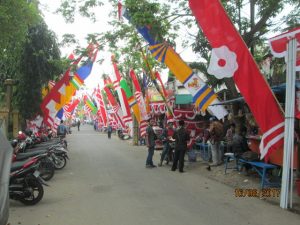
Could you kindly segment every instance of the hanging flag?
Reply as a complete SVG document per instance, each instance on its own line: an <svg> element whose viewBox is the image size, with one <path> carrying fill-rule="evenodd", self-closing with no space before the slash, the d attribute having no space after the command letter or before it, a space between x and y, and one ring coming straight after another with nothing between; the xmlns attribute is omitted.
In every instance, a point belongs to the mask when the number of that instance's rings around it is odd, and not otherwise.
<svg viewBox="0 0 300 225"><path fill-rule="evenodd" d="M252 112L263 134L260 148L261 158L266 157L274 150L282 146L284 133L284 120L281 109L276 100L268 84L259 70L253 58L244 42L230 20L219 0L189 0L190 7L199 24L213 49L212 50L211 60L209 65L208 72L214 75L218 78L228 77L232 77Z"/></svg>
<svg viewBox="0 0 300 225"><path fill-rule="evenodd" d="M108 100L112 109L113 115L115 118L115 119L122 128L125 129L125 125L122 119L122 112L121 108L117 102L116 101L113 95L108 87L107 86L103 88L106 94Z"/></svg>
<svg viewBox="0 0 300 225"><path fill-rule="evenodd" d="M65 115L64 114L65 118L70 118L72 115L75 109L78 105L80 101L80 100L76 98L76 99L73 100L63 107Z"/></svg>
<svg viewBox="0 0 300 225"><path fill-rule="evenodd" d="M88 77L92 69L93 63L96 58L98 50L95 48L93 44L90 44L87 49L89 58L86 62L77 69L74 75L71 71L71 67L76 66L80 61L83 57L80 57L72 63L72 66L70 66L63 76L60 81L58 81L48 94L43 100L41 107L44 117L44 122L49 126L53 126L55 123L57 113L58 117L62 118L63 114L63 109L62 111L63 106L69 102L74 94L78 86L74 85L73 81L75 80L78 85L82 84L84 79ZM69 57L70 60L74 59L73 53Z"/></svg>
<svg viewBox="0 0 300 225"><path fill-rule="evenodd" d="M139 124L140 124L141 120L140 112L139 107L136 100L129 87L125 79L122 78L120 82L120 85L121 87L124 91L125 92L128 103L132 110Z"/></svg>
<svg viewBox="0 0 300 225"><path fill-rule="evenodd" d="M50 127L54 125L56 115L59 110L57 109L56 105L61 103L61 95L64 94L64 89L69 82L70 78L70 67L65 73L62 78L58 81L48 94L43 100L41 104L41 109L43 113L44 122ZM72 59L75 57L71 54L68 58Z"/></svg>
<svg viewBox="0 0 300 225"><path fill-rule="evenodd" d="M88 110L94 114L97 114L98 110L97 108L91 99L86 95L84 97L84 102L86 106L91 110Z"/></svg>
<svg viewBox="0 0 300 225"><path fill-rule="evenodd" d="M220 103L217 98L217 96L211 88L195 73L193 71L181 58L168 43L164 41L160 42L154 39L151 33L150 26L146 26L142 27L138 27L137 30L144 38L149 44L149 49L154 57L159 61L165 64L190 93L193 97L193 101L197 107L199 107L204 112L207 108L214 115L219 119L221 119L227 115L228 113L224 107L216 104ZM130 21L130 17L127 11L123 5L123 16Z"/></svg>
<svg viewBox="0 0 300 225"><path fill-rule="evenodd" d="M131 69L130 72L130 76L133 82L133 83L135 90L135 97L137 101L138 104L141 117L140 128L140 136L143 137L146 135L146 130L148 123L147 121L150 119L149 113L147 113L146 106L141 88L139 82L133 69Z"/></svg>
<svg viewBox="0 0 300 225"><path fill-rule="evenodd" d="M120 82L122 78L117 66L114 56L111 57L111 58L115 74L114 72L112 75L113 79L114 89L117 91L118 97L123 114L123 118L122 118L125 124L132 128L132 117L131 115L129 103L128 103L125 91L120 87Z"/></svg>
<svg viewBox="0 0 300 225"><path fill-rule="evenodd" d="M297 48L296 59L296 63L295 67L296 71L300 71L300 27L298 27L279 35L269 39L269 43L271 51L274 56L278 58L285 57L287 56L287 44L289 39L291 38L295 38L297 41Z"/></svg>
<svg viewBox="0 0 300 225"><path fill-rule="evenodd" d="M102 121L103 125L106 125L107 123L107 114L105 105L103 99L101 91L99 86L98 84L98 88L96 90L95 95L98 102L99 109L98 114L100 114Z"/></svg>

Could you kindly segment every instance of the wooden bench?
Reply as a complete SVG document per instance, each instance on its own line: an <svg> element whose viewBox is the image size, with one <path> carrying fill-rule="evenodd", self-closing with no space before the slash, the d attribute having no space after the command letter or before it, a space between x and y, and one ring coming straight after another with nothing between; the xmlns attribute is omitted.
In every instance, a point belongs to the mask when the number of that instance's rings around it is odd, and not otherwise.
<svg viewBox="0 0 300 225"><path fill-rule="evenodd" d="M266 174L267 170L277 169L278 167L278 166L271 164L264 163L262 162L248 161L243 159L239 159L239 169L240 167L241 169L240 164L246 164L251 165L254 170L258 173L261 178L261 189L262 189L266 186L271 186L276 187L280 186L280 183L276 182L271 182L267 179Z"/></svg>

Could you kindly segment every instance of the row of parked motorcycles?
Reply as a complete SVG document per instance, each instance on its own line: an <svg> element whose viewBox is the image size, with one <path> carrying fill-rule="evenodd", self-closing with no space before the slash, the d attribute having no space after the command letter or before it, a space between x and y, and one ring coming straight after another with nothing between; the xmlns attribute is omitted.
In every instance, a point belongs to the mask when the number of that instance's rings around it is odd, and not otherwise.
<svg viewBox="0 0 300 225"><path fill-rule="evenodd" d="M9 193L10 199L16 200L26 205L34 205L41 201L44 194L44 190L43 186L49 186L46 182L52 179L56 170L60 170L65 167L69 158L68 155L67 143L64 137L42 138L30 132L19 132L18 139L11 140L11 144L14 150L12 160L9 185Z"/></svg>

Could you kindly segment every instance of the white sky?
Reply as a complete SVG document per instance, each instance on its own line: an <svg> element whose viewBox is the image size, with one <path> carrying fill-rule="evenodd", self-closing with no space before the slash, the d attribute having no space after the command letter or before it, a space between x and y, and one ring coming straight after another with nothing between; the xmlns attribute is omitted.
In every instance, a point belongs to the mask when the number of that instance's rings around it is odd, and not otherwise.
<svg viewBox="0 0 300 225"><path fill-rule="evenodd" d="M108 3L101 7L97 8L96 16L97 22L95 23L91 22L89 19L82 17L77 13L75 18L75 22L67 24L64 20L62 16L53 13L59 6L61 0L40 0L42 12L43 12L45 21L48 25L49 29L55 32L58 38L59 43L62 39L63 34L68 33L74 34L79 43L81 47L85 47L88 44L85 38L89 33L100 33L109 30L108 20L110 19L108 14L113 10L118 10L114 8ZM93 70L91 74L85 81L86 86L90 88L96 87L100 82L102 85L101 77L102 73L109 74L113 73L113 70L110 59L111 54L109 52L101 51L98 54L98 59L105 58L103 64L94 63ZM183 60L187 62L197 60L201 60L200 56L196 55L192 52L191 48L184 49L180 49L180 44L177 44L177 50ZM194 32L189 29L183 26L180 31L180 35L183 39L187 37L187 29L190 33ZM71 48L61 48L62 55L65 56L69 55L74 49L75 45ZM167 70L162 72L162 77L163 81L167 81ZM247 15L247 10L242 12ZM198 28L196 28L194 33L196 33ZM284 11L288 11L286 8Z"/></svg>
<svg viewBox="0 0 300 225"><path fill-rule="evenodd" d="M108 26L109 16L109 12L118 9L113 9L109 3L99 8L98 6L96 16L97 21L98 22L94 23L88 19L81 16L77 14L74 23L66 23L62 16L54 13L59 6L61 0L40 0L42 12L44 14L44 18L50 30L56 33L59 42L61 42L63 34L67 33L74 34L76 39L78 40L81 47L87 46L86 37L89 33L100 33L109 30L109 24ZM99 63L94 63L93 69L91 74L85 81L86 87L92 88L96 87L99 83L103 83L101 77L102 73L109 74L113 73L113 68L110 59L111 53L103 51L99 51L97 59L103 59L104 57L104 61L100 66ZM193 54L190 48L186 50L178 50L183 59L189 61L189 60ZM66 56L71 53L75 46L67 48L61 48L62 56ZM167 70L162 71L162 78L164 82L167 80Z"/></svg>

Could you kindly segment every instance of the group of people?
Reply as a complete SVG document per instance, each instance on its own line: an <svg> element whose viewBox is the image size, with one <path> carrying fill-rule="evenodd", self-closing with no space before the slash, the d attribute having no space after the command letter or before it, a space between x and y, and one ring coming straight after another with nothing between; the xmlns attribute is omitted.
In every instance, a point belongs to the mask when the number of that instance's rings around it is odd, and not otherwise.
<svg viewBox="0 0 300 225"><path fill-rule="evenodd" d="M162 135L158 138L153 128L155 121L151 119L146 130L146 142L148 149L148 153L146 161L146 168L153 168L157 166L153 164L153 158L156 139L160 138L163 143L163 149L158 166L162 166L165 159L167 164L173 159L172 171L179 169L179 172L184 172L184 157L187 150L187 144L190 139L190 134L185 128L185 124L183 120L180 120L178 124L179 126L176 130L173 126L173 122L168 122L167 127L163 129ZM222 123L215 118L211 118L209 122L201 134L197 138L197 140L210 145L211 157L209 166L217 166L223 163L223 153L220 142L225 141L226 145L226 152L233 152L237 156L241 155L244 152L249 150L246 136L247 130L244 126L237 130L234 123L230 124L224 137L224 128ZM174 149L174 156L173 153L173 147Z"/></svg>
<svg viewBox="0 0 300 225"><path fill-rule="evenodd" d="M176 171L178 168L180 173L184 172L183 167L184 169L184 157L187 150L187 143L190 139L190 135L184 126L185 124L183 120L179 120L179 127L176 129L173 128L173 123L169 122L167 128L163 130L162 136L160 138L162 139L164 146L163 152L162 152L160 161L158 165L161 166L166 157L168 157L168 162L172 156L171 148L170 144L173 142L175 143L175 149L172 168L171 167L171 171ZM146 142L148 149L148 153L146 161L146 168L155 168L156 166L153 162L153 158L155 147L155 140L158 138L153 129L155 122L153 119L151 119L146 130L147 135L146 136Z"/></svg>

